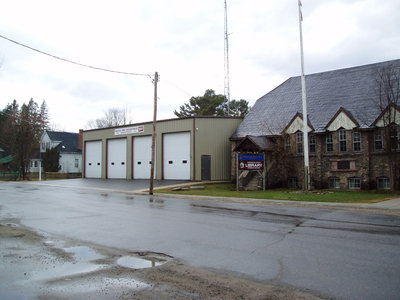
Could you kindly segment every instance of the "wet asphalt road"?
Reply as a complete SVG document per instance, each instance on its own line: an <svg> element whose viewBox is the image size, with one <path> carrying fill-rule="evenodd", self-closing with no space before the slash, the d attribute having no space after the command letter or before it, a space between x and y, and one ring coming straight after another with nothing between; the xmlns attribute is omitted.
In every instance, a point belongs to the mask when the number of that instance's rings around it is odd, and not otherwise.
<svg viewBox="0 0 400 300"><path fill-rule="evenodd" d="M400 216L373 214L316 208L257 205L167 198L132 195L97 190L87 182L71 181L75 184L58 184L54 181L55 186L45 186L34 184L0 182L0 219L11 219L42 232L105 246L127 249L133 251L151 251L168 254L194 266L207 268L261 281L290 285L312 291L322 297L343 299L400 299Z"/></svg>

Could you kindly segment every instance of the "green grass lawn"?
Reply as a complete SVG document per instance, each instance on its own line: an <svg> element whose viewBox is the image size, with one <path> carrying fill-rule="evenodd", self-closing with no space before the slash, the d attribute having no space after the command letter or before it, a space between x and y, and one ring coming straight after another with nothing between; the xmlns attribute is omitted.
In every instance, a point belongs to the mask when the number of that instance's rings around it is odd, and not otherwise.
<svg viewBox="0 0 400 300"><path fill-rule="evenodd" d="M300 190L280 189L272 189L264 191L236 191L236 185L229 183L222 183L220 184L210 184L202 185L206 188L204 190L194 189L183 191L172 191L172 189L164 189L155 191L158 193L162 193L188 195L199 195L204 196L227 197L248 198L261 199L284 200L299 201L324 202L343 203L373 203L400 197L399 193L382 192L372 191L355 191L333 190L314 190L307 193Z"/></svg>

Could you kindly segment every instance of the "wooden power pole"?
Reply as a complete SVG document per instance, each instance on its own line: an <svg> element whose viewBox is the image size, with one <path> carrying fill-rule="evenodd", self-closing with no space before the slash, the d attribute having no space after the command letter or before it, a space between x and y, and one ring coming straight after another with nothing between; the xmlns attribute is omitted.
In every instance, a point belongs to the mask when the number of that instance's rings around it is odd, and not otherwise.
<svg viewBox="0 0 400 300"><path fill-rule="evenodd" d="M151 155L151 167L149 195L153 195L154 181L154 176L155 156L155 152L156 132L156 128L157 108L157 90L158 74L159 73L155 72L154 81L154 103L153 124L152 138Z"/></svg>

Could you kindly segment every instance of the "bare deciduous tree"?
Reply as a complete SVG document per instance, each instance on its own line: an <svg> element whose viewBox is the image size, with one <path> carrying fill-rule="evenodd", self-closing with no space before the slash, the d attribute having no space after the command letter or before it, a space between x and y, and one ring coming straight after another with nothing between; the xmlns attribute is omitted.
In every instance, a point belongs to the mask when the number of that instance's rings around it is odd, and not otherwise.
<svg viewBox="0 0 400 300"><path fill-rule="evenodd" d="M398 183L399 150L399 138L400 130L399 126L400 116L399 110L400 98L400 70L391 66L387 66L379 70L376 82L377 82L378 103L381 113L381 117L376 126L382 128L384 140L384 151L388 158L388 163L391 189L393 190L399 188Z"/></svg>
<svg viewBox="0 0 400 300"><path fill-rule="evenodd" d="M110 109L104 112L104 116L95 120L92 120L87 123L86 128L89 129L105 128L131 124L133 122L132 121L129 117L129 110L126 108L110 108Z"/></svg>

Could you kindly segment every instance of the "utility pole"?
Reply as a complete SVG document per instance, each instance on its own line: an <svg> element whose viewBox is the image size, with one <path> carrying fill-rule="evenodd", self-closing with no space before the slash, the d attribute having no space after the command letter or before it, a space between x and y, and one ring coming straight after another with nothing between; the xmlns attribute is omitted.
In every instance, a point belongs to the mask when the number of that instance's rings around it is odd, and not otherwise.
<svg viewBox="0 0 400 300"><path fill-rule="evenodd" d="M44 124L43 117L41 114L41 127L42 127L40 140L39 141L39 181L43 180L42 179L41 177L42 173L41 175L42 171L41 173L42 167L42 160L41 149L42 139L44 131Z"/></svg>
<svg viewBox="0 0 400 300"><path fill-rule="evenodd" d="M229 51L228 34L228 30L227 9L227 5L226 0L224 0L224 69L225 73L224 84L224 90L225 98L227 102L227 115L230 116L230 93L229 72Z"/></svg>
<svg viewBox="0 0 400 300"><path fill-rule="evenodd" d="M301 63L301 75L302 97L303 123L303 132L304 166L304 188L307 192L311 189L310 182L309 159L308 142L308 124L307 109L306 90L306 86L304 68L303 40L302 31L302 23L303 19L301 10L302 4L300 0L298 0L299 14L299 21L300 41Z"/></svg>
<svg viewBox="0 0 400 300"><path fill-rule="evenodd" d="M157 72L155 72L154 79L154 103L153 124L152 138L151 155L151 167L149 195L153 195L154 181L154 175L155 155L155 150L156 132L156 128L157 108L157 83L159 78Z"/></svg>

